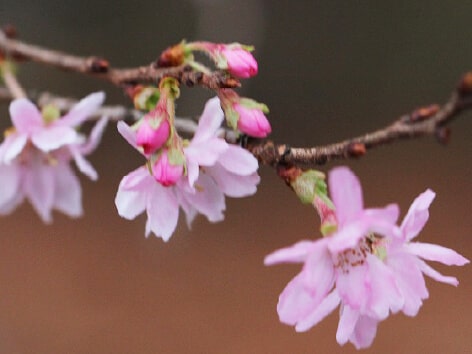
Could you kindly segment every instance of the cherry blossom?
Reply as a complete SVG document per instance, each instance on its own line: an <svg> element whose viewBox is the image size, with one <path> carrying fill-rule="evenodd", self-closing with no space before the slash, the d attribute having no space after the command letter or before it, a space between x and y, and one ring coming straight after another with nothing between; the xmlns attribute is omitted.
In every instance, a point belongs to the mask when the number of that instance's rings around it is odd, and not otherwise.
<svg viewBox="0 0 472 354"><path fill-rule="evenodd" d="M76 128L83 122L100 106L104 99L104 94L100 92L87 96L76 105L63 117L57 117L52 121L47 121L32 102L26 99L18 99L13 101L10 106L10 112L14 126L7 131L5 140L0 146L0 214L10 214L26 197L43 220L48 223L52 221L52 210L56 209L71 217L78 217L82 215L81 190L80 182L70 166L70 161L74 160L79 170L94 180L98 178L97 173L84 156L88 155L97 147L107 122L107 118L102 118L92 130L88 138L78 132Z"/></svg>
<svg viewBox="0 0 472 354"><path fill-rule="evenodd" d="M183 148L187 173L183 175L173 183L159 183L145 166L138 168L123 178L118 189L115 202L119 214L126 219L133 219L146 210L147 218L145 235L148 236L151 232L165 241L169 240L176 227L180 208L184 211L189 226L197 214L204 214L210 222L222 221L224 217L225 203L224 196L239 197L248 196L254 194L259 180L257 173L258 165L257 161L249 152L238 146L228 144L224 139L218 136L220 127L224 117L218 98L213 98L207 102L193 139ZM118 122L118 130L122 135L132 146L136 147L136 133L123 122Z"/></svg>
<svg viewBox="0 0 472 354"><path fill-rule="evenodd" d="M437 280L455 284L455 278L444 277L430 268L416 255L429 260L437 260L447 264L463 265L468 261L453 251L435 245L406 243L420 231L427 219L427 208L431 200L431 192L427 192L416 199L401 227L395 225L399 213L397 205L392 205L379 209L364 209L360 183L350 170L344 167L333 169L329 176L329 186L335 209L338 230L328 236L315 241L302 241L290 247L279 250L266 257L265 264L270 265L278 263L304 263L303 269L285 288L279 298L277 309L281 322L294 326L297 331L306 331L321 321L337 307L341 306L339 323L336 335L337 342L342 345L349 341L358 349L370 346L375 336L378 323L387 318L389 314L401 311L410 315L415 315L427 293L421 271Z"/></svg>

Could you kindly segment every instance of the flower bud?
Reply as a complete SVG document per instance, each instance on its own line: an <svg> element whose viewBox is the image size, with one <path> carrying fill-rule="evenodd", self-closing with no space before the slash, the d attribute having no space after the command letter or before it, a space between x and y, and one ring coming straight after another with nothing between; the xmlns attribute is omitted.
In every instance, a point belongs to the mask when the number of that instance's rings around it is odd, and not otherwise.
<svg viewBox="0 0 472 354"><path fill-rule="evenodd" d="M233 75L237 77L244 78L248 78L254 76L258 73L258 66L257 62L253 56L250 52L239 45L238 46L224 45L221 50L221 55L226 59L227 63L227 70Z"/></svg>
<svg viewBox="0 0 472 354"><path fill-rule="evenodd" d="M164 186L170 186L175 184L180 178L184 172L184 167L182 163L173 164L170 160L168 155L168 151L163 151L163 152L155 163L152 167L152 173L157 182L158 182Z"/></svg>
<svg viewBox="0 0 472 354"><path fill-rule="evenodd" d="M137 145L143 148L144 155L150 155L165 144L169 137L170 133L170 126L165 114L159 114L158 109L145 115L142 119L137 128L136 141Z"/></svg>
<svg viewBox="0 0 472 354"><path fill-rule="evenodd" d="M261 109L248 107L238 103L234 105L234 110L238 113L239 117L237 124L238 129L242 132L250 136L254 137L263 138L267 136L271 131L271 127L265 115Z"/></svg>

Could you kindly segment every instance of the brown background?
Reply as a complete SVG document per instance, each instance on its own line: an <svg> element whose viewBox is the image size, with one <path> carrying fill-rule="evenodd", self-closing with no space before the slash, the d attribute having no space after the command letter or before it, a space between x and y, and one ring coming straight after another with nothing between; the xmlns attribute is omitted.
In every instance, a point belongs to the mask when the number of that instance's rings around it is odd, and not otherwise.
<svg viewBox="0 0 472 354"><path fill-rule="evenodd" d="M144 217L128 223L117 215L113 201L120 178L143 162L110 125L100 148L91 158L101 177L96 184L82 177L85 217L76 221L55 213L54 225L44 226L27 203L9 217L0 218L0 353L354 353L353 346L339 347L335 341L337 313L303 335L279 323L275 308L280 291L298 270L298 266L263 267L263 257L275 249L317 235L318 220L312 209L302 206L268 167L261 168L262 182L257 195L250 199L228 200L226 222L214 225L199 217L190 232L182 222L167 245L155 237L144 239ZM301 146L328 143L386 125L396 117L421 105L444 101L462 73L472 68L471 5L465 2L421 1L412 2L338 1L228 1L218 0L169 1L27 1L1 0L0 23L14 22L25 40L79 54L102 55L118 66L140 65L154 60L163 48L184 38L254 43L261 74L245 83L244 94L269 104L275 140ZM428 138L380 148L361 160L348 162L364 183L366 206L381 206L397 200L404 214L415 196L430 186L438 195L431 209L431 218L420 240L447 245L472 258L470 205L472 169L471 114L466 113L453 124L452 142L446 149ZM472 279L470 268L437 267L440 271L458 276L462 284L457 288L428 281L431 296L415 319L398 314L380 325L374 345L365 353L467 353L472 347L471 291ZM26 63L21 69L20 78L28 89L47 90L69 96L81 97L94 90L106 89L109 103L127 103L121 92L106 83ZM183 116L199 113L210 92L184 88L177 112ZM7 105L0 106L2 128L9 126Z"/></svg>

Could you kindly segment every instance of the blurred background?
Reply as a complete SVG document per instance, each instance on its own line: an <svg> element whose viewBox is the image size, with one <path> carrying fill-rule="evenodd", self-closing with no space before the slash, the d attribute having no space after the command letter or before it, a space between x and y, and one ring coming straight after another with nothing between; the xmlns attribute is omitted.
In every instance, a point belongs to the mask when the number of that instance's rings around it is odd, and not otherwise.
<svg viewBox="0 0 472 354"><path fill-rule="evenodd" d="M307 333L298 334L290 327L280 323L275 309L280 292L301 267L295 266L263 267L263 257L274 250L317 235L318 219L312 208L301 205L271 168L261 167L262 182L255 197L227 201L226 222L213 225L200 216L189 231L182 221L168 244L155 237L144 238L144 216L130 222L118 217L113 201L120 179L144 161L109 125L102 144L91 159L101 177L95 184L82 176L84 217L75 221L56 212L53 225L44 225L28 203L22 206L11 215L0 219L0 353L354 353L353 345L339 347L334 338L339 315L335 313ZM472 69L472 3L433 1L397 2L353 1L186 0L160 1L31 1L1 0L0 24L15 23L22 40L76 54L104 56L115 66L126 67L149 64L166 47L183 39L254 44L260 75L245 81L241 94L269 104L273 140L297 146L312 146L336 141L382 127L404 113L426 104L444 102L463 73ZM379 206L398 201L404 216L412 200L428 187L437 192L429 222L419 240L452 247L472 259L472 220L470 216L472 167L472 113L466 113L452 124L452 142L445 148L429 137L378 148L360 160L346 162L362 180L366 206ZM380 325L373 346L364 353L467 353L472 349L471 268L437 267L438 271L457 276L461 283L458 289L428 280L430 295L416 319L397 314ZM130 104L120 90L102 81L29 63L21 66L19 77L26 88L80 98L95 90L106 90L109 104ZM199 114L211 92L203 89L183 89L177 112L182 116ZM0 103L1 129L10 126L7 103ZM321 169L326 172L336 164L329 164Z"/></svg>

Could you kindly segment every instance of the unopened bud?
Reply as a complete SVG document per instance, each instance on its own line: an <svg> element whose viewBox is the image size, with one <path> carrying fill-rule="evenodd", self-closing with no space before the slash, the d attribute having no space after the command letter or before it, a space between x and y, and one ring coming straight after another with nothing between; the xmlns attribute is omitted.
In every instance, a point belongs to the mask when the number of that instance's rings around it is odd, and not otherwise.
<svg viewBox="0 0 472 354"><path fill-rule="evenodd" d="M153 175L157 182L158 182L164 186L171 186L176 184L183 174L184 170L183 164L173 164L170 160L168 155L168 151L164 151L157 160L152 167L152 171Z"/></svg>
<svg viewBox="0 0 472 354"><path fill-rule="evenodd" d="M136 136L136 144L142 148L145 155L150 155L165 144L169 137L170 133L170 125L164 114L159 114L159 112L154 111L145 115L138 124Z"/></svg>

